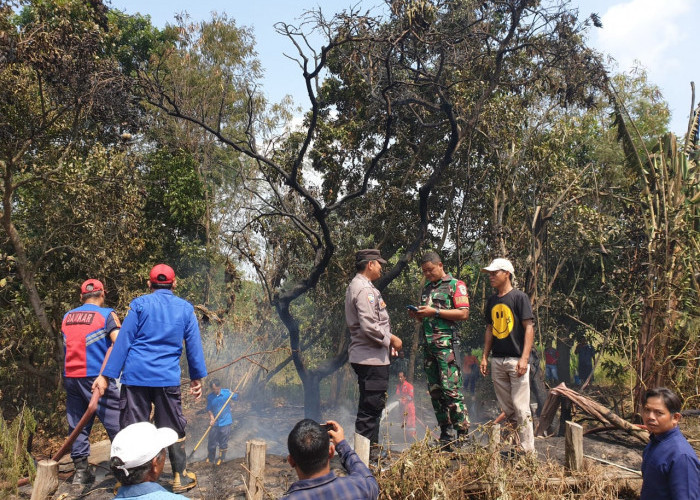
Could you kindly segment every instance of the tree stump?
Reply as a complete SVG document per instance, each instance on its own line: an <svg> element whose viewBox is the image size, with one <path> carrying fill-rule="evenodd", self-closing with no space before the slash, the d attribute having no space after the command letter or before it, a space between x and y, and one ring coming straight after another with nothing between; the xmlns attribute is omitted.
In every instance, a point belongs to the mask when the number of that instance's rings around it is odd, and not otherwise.
<svg viewBox="0 0 700 500"><path fill-rule="evenodd" d="M37 465L37 472L32 491L31 500L44 500L51 497L58 487L58 462L54 460L49 459L39 461Z"/></svg>
<svg viewBox="0 0 700 500"><path fill-rule="evenodd" d="M582 469L583 461L583 429L581 425L568 421L566 422L565 441L565 462L566 468L570 471L579 471Z"/></svg>
<svg viewBox="0 0 700 500"><path fill-rule="evenodd" d="M264 475L266 455L266 441L256 439L246 442L246 460L248 471L248 484L246 496L246 500L262 500L263 494Z"/></svg>

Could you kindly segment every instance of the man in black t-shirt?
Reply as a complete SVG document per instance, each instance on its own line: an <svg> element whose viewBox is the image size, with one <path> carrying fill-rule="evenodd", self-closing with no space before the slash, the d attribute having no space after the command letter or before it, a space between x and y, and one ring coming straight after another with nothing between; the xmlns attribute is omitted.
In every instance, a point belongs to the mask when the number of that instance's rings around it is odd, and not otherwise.
<svg viewBox="0 0 700 500"><path fill-rule="evenodd" d="M488 369L488 355L492 354L491 370L494 388L499 404L506 415L507 420L513 424L519 433L522 448L525 452L534 453L534 435L530 407L529 358L534 340L533 314L529 298L525 293L513 288L512 284L514 269L510 260L497 258L481 271L488 272L491 285L497 292L488 299L485 311L487 325L485 335L484 350L480 366L481 374L486 376Z"/></svg>

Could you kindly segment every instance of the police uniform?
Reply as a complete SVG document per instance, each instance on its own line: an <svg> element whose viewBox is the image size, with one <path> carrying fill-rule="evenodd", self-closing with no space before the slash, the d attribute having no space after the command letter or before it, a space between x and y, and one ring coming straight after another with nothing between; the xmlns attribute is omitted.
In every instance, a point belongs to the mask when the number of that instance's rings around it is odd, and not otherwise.
<svg viewBox="0 0 700 500"><path fill-rule="evenodd" d="M94 304L87 303L66 313L63 319L61 329L63 335L65 360L64 365L64 385L66 392L66 411L70 434L87 410L92 396L92 384L99 374L106 354L112 343L110 334L121 327L114 309L101 307ZM119 430L119 392L115 382L111 381L104 394L99 400L96 413L106 430L111 441ZM94 421L94 414L85 425L73 444L71 450L71 457L76 465L76 472L83 470L84 477L80 478L80 482L88 482L87 459L90 453L89 438ZM96 280L87 280L81 289L82 294L103 290L102 284Z"/></svg>
<svg viewBox="0 0 700 500"><path fill-rule="evenodd" d="M389 352L391 336L391 327L386 305L379 292L368 278L357 273L347 288L345 302L346 321L350 332L349 361L357 375L360 395L355 426L356 432L368 438L371 443L378 443L380 418L386 401L389 377Z"/></svg>
<svg viewBox="0 0 700 500"><path fill-rule="evenodd" d="M469 425L468 415L460 390L462 382L459 366L460 360L456 358L453 344L457 340L457 323L437 316L422 319L423 333L422 341L424 354L424 366L427 378L431 400L437 421L444 433L450 424L458 431L466 431ZM425 285L421 298L421 306L428 306L440 310L469 309L469 299L465 283L446 273L437 283L429 282Z"/></svg>

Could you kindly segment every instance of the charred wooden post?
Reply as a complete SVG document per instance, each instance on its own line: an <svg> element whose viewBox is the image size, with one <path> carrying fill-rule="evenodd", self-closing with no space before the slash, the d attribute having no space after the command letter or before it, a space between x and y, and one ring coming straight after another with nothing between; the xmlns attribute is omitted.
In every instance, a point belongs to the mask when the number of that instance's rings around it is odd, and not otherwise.
<svg viewBox="0 0 700 500"><path fill-rule="evenodd" d="M246 500L262 500L263 494L264 475L266 455L266 441L257 439L246 442L246 460L248 471L248 483L247 487Z"/></svg>
<svg viewBox="0 0 700 500"><path fill-rule="evenodd" d="M58 487L58 462L51 459L39 461L37 465L37 472L33 487L32 489L31 500L44 500L51 497Z"/></svg>
<svg viewBox="0 0 700 500"><path fill-rule="evenodd" d="M365 465L369 465L370 445L370 440L364 436L357 433L355 433L354 441L354 445L355 451L359 457L365 464Z"/></svg>
<svg viewBox="0 0 700 500"><path fill-rule="evenodd" d="M565 450L565 466L570 471L581 471L583 464L583 427L580 425L567 420L566 425Z"/></svg>

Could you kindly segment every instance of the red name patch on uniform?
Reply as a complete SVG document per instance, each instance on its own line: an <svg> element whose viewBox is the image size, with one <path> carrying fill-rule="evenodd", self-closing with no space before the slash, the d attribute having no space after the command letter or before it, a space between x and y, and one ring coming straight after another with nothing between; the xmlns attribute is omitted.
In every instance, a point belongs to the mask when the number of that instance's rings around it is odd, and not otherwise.
<svg viewBox="0 0 700 500"><path fill-rule="evenodd" d="M466 286L464 282L458 281L455 288L455 292L453 296L453 300L455 307L460 308L469 308L469 299Z"/></svg>

